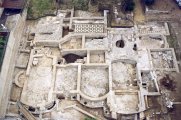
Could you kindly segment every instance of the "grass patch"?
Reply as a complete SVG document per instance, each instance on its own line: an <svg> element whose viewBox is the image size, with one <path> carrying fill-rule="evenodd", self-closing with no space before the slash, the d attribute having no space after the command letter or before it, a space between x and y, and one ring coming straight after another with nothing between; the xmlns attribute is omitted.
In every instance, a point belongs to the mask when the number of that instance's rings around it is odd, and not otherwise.
<svg viewBox="0 0 181 120"><path fill-rule="evenodd" d="M97 120L95 118L87 117L83 120Z"/></svg>
<svg viewBox="0 0 181 120"><path fill-rule="evenodd" d="M1 70L1 69L4 57L3 55L4 51L4 48L0 48L0 72Z"/></svg>
<svg viewBox="0 0 181 120"><path fill-rule="evenodd" d="M0 36L0 71L1 69L2 64L4 57L4 51L6 48L5 49L6 45L5 47L6 41L6 37L4 36Z"/></svg>
<svg viewBox="0 0 181 120"><path fill-rule="evenodd" d="M2 46L3 48L5 44L5 40L6 40L4 36L0 36L0 49Z"/></svg>
<svg viewBox="0 0 181 120"><path fill-rule="evenodd" d="M1 48L0 49L0 62L3 62L1 61L3 54L3 50L5 49Z"/></svg>
<svg viewBox="0 0 181 120"><path fill-rule="evenodd" d="M89 0L67 0L69 1L64 0L63 2L59 3L60 8L64 10L69 9L75 8L73 9L77 10L80 10L87 11L88 9Z"/></svg>
<svg viewBox="0 0 181 120"><path fill-rule="evenodd" d="M56 8L54 2L54 0L30 0L30 2L28 8L28 18L31 19L31 18L34 19L44 16L47 14L53 14Z"/></svg>
<svg viewBox="0 0 181 120"><path fill-rule="evenodd" d="M177 44L176 38L175 40L171 35L169 36L167 36L167 41L169 45L170 48L175 48Z"/></svg>
<svg viewBox="0 0 181 120"><path fill-rule="evenodd" d="M90 1L86 0L73 0L73 3L75 10L82 10L87 11L88 9L88 2Z"/></svg>

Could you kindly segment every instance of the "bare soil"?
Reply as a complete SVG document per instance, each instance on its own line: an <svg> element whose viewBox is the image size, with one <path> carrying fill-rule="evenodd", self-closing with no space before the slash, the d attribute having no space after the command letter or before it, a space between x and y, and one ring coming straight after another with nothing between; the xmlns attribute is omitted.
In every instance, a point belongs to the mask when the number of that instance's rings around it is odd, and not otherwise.
<svg viewBox="0 0 181 120"><path fill-rule="evenodd" d="M143 7L140 0L135 0L136 8L135 6L134 15L134 22L138 23L142 23L145 22L145 16Z"/></svg>
<svg viewBox="0 0 181 120"><path fill-rule="evenodd" d="M170 13L168 14L162 14L164 13L151 15L146 16L148 21L151 20L159 21L166 20L181 20L181 10L176 3L175 0L155 0L155 4L150 7L154 10L168 11Z"/></svg>
<svg viewBox="0 0 181 120"><path fill-rule="evenodd" d="M180 95L181 91L181 78L180 80L181 76L181 73L175 75L174 76L176 83L176 91L174 91L170 94L173 96L174 100L174 102L181 102L181 93ZM181 114L181 104L176 104L178 105L174 105L175 108L173 112L171 113L170 114L172 120L179 120L177 119L181 116L180 112Z"/></svg>

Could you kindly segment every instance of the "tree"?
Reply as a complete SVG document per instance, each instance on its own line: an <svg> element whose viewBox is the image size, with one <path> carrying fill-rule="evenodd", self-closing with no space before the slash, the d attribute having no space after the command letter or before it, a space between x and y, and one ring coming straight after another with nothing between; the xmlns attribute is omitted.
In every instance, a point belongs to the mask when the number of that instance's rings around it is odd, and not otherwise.
<svg viewBox="0 0 181 120"><path fill-rule="evenodd" d="M77 10L87 10L88 8L88 1L86 0L73 0L74 8Z"/></svg>
<svg viewBox="0 0 181 120"><path fill-rule="evenodd" d="M97 4L97 0L91 0L91 5L96 5Z"/></svg>
<svg viewBox="0 0 181 120"><path fill-rule="evenodd" d="M104 10L109 10L110 12L111 6L112 5L104 4L99 3L98 6L98 11L100 12L104 12Z"/></svg>
<svg viewBox="0 0 181 120"><path fill-rule="evenodd" d="M61 2L63 5L63 0L56 0L56 3L60 4Z"/></svg>
<svg viewBox="0 0 181 120"><path fill-rule="evenodd" d="M133 11L135 7L135 2L132 0L124 0L122 4L122 7L124 11Z"/></svg>
<svg viewBox="0 0 181 120"><path fill-rule="evenodd" d="M144 0L144 3L148 6L153 5L155 1L156 0Z"/></svg>

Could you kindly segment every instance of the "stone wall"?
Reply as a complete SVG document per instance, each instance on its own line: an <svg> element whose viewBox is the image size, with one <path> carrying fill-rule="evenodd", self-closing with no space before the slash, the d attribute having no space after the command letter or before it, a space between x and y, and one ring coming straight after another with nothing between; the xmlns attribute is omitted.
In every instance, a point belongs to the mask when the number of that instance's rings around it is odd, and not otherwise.
<svg viewBox="0 0 181 120"><path fill-rule="evenodd" d="M17 53L22 34L23 34L26 18L27 12L25 9L21 15L19 14L11 16L7 19L8 26L7 24L9 30L10 30L9 40L8 41L6 51L3 62L2 67L0 74L0 118L6 117L5 116L6 110L8 102L10 92L11 88L11 86L13 79L13 75L16 58Z"/></svg>
<svg viewBox="0 0 181 120"><path fill-rule="evenodd" d="M156 10L152 10L147 7L146 6L145 13L149 15L154 14L169 14L169 11L164 11Z"/></svg>

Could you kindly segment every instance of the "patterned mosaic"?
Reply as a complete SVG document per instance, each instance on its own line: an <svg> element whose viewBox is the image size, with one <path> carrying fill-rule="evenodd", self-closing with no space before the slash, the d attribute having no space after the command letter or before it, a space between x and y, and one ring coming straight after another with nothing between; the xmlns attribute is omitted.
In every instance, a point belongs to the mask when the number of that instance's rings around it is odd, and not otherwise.
<svg viewBox="0 0 181 120"><path fill-rule="evenodd" d="M75 24L75 32L80 33L103 33L104 31L104 25L102 24Z"/></svg>

